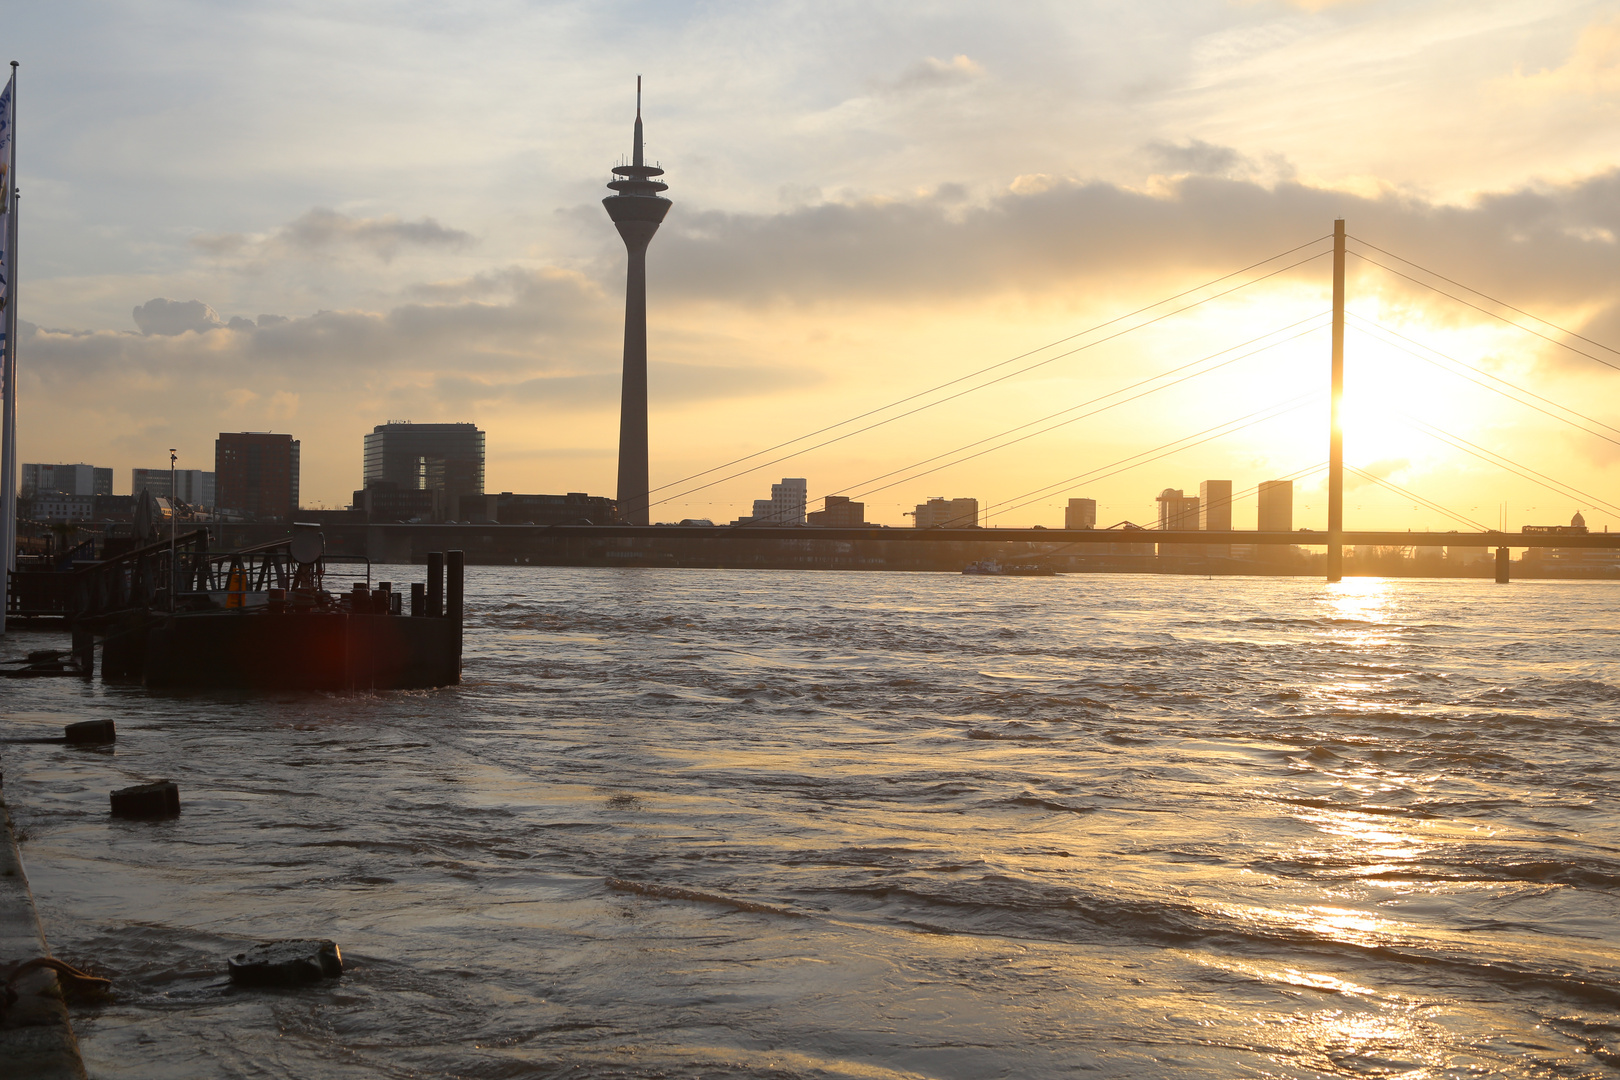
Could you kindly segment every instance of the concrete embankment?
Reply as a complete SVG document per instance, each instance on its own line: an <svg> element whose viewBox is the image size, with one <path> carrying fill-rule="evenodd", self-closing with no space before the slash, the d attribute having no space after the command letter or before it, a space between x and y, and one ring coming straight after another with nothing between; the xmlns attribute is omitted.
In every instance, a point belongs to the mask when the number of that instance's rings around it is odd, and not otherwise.
<svg viewBox="0 0 1620 1080"><path fill-rule="evenodd" d="M28 971L11 984L18 997L0 1015L0 1062L4 1075L35 1080L84 1080L86 1076L54 971L44 969ZM11 972L18 965L49 954L21 860L9 811L0 797L0 825L4 834L0 847L0 977Z"/></svg>

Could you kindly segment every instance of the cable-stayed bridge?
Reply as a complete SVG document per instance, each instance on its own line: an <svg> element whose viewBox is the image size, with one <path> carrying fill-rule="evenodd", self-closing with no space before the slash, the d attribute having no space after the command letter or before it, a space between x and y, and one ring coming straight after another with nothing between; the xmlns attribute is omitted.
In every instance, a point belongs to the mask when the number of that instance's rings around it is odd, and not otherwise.
<svg viewBox="0 0 1620 1080"><path fill-rule="evenodd" d="M885 539L919 542L1003 540L1082 545L1113 544L1149 539L1156 544L1292 546L1326 548L1326 577L1339 579L1345 545L1404 546L1425 543L1498 549L1498 577L1506 573L1506 551L1512 547L1620 548L1620 534L1561 532L1553 537L1496 530L1444 505L1435 495L1412 491L1343 461L1343 403L1346 331L1542 414L1589 436L1620 446L1620 428L1346 309L1346 261L1352 258L1579 357L1620 372L1620 352L1348 233L1340 219L1333 232L1035 349L918 391L777 444L652 489L651 506L683 502L699 492L757 473L994 387L1259 285L1319 260L1332 260L1332 307L1236 344L996 432L820 495L861 499L921 480L1214 373L1275 348L1328 332L1320 387L982 507L986 516L1007 513L1326 402L1329 417L1326 460L1275 479L1301 480L1327 473L1327 529L1283 532L1129 529L1074 530L997 528L885 530ZM1346 473L1399 495L1459 525L1456 532L1436 533L1345 528L1343 499ZM1620 513L1620 506L1448 430L1390 400L1387 409L1442 445L1568 499L1575 505ZM731 527L594 526L600 537L712 541L808 538L804 530L754 522ZM816 528L816 539L845 543L870 534L869 530Z"/></svg>

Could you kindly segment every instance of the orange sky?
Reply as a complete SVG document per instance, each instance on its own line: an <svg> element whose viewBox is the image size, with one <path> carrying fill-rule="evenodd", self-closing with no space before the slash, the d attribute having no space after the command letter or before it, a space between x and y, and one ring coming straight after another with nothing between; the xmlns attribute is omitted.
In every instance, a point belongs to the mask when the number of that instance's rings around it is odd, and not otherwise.
<svg viewBox="0 0 1620 1080"><path fill-rule="evenodd" d="M1034 4L1010 14L975 5L558 5L447 13L435 6L293 5L275 16L203 5L42 6L21 21L22 458L115 466L117 487L179 445L182 466L209 468L218 430L289 430L303 441L305 504L343 506L359 480L361 434L385 420L475 420L488 434L490 490L612 493L624 255L598 200L610 165L628 150L633 75L646 74L649 154L666 166L675 207L650 252L653 483L665 487L654 519L733 518L782 475L809 477L811 494L866 494L869 519L892 524L926 496L973 496L1002 508L991 524L1060 524L1068 496L1096 497L1104 522L1151 519L1158 490L1229 478L1239 490L1299 471L1296 525L1326 520L1316 465L1326 459L1327 334L1305 322L1264 352L956 465L951 452L1228 348L1321 315L1329 306L1326 258L1072 355L1035 351L1036 370L688 495L680 479L1033 350L1326 234L1342 215L1352 235L1544 319L1534 320L1361 247L1356 250L1466 298L1482 311L1351 258L1347 461L1479 525L1564 522L1578 508L1594 526L1620 528L1618 354L1616 117L1620 94L1620 23L1602 3L1364 3ZM1349 527L1457 529L1460 521L1353 474L1346 503ZM1299 409L1106 478L1058 482L1305 395ZM1526 477L1458 450L1459 442L1499 453ZM1252 498L1234 516L1252 528Z"/></svg>

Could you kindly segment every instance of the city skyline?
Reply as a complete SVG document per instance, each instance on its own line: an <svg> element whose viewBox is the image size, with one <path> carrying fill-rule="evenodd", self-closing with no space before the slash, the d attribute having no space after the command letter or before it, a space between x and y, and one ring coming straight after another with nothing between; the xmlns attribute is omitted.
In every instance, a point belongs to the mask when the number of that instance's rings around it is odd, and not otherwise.
<svg viewBox="0 0 1620 1080"><path fill-rule="evenodd" d="M1616 175L1596 122L1616 100L1616 35L1601 5L1487 6L1464 18L1442 6L1369 3L1211 7L1153 44L1152 80L1128 69L1158 15L1149 4L1091 45L1075 35L1087 12L1038 11L1023 24L963 9L938 9L901 37L860 16L846 31L807 25L773 76L723 54L751 23L674 8L634 36L620 68L535 75L475 16L462 29L493 58L420 121L456 148L455 167L411 171L424 142L395 140L375 98L321 72L306 86L336 106L295 133L252 104L259 76L235 63L184 69L196 115L241 121L203 155L179 138L156 91L115 108L70 75L98 63L99 87L141 85L166 55L212 31L175 23L173 41L124 34L118 7L73 53L45 13L22 23L23 335L22 459L105 461L127 469L174 444L201 465L214 430L294 429L305 442L307 502L342 506L353 488L348 449L376 415L476 421L490 432L490 490L612 490L623 251L590 202L622 134L625 73L646 69L660 87L651 158L679 165L684 197L651 264L653 487L1014 354L1319 234L1341 213L1352 230L1607 344L1616 344L1615 257L1605 206ZM1620 521L1471 460L1403 424L1379 388L1434 402L1436 424L1605 496L1615 485L1610 443L1572 433L1356 331L1348 343L1348 460L1494 527L1560 521L1579 507L1597 529ZM1223 305L784 466L826 482L812 502L905 461L1011 425L1050 402L1101 392L1318 310L1326 275L1310 266ZM1326 347L1321 334L1284 345L1208 379L902 489L858 496L870 520L903 525L905 512L940 489L973 491L988 504L1054 478L1053 461L1102 462L1256 403L1256 395L1325 385ZM1614 373L1355 263L1350 310L1564 403L1604 400ZM1142 494L1201 471L1256 482L1312 465L1321 455L1321 417L1308 411L1095 487L1061 492L1007 520L1060 526L1067 497L1096 497L1103 518L1147 517ZM1347 526L1451 528L1455 523L1351 476ZM653 510L654 520L728 516L743 510L769 469ZM1332 97L1355 79L1402 106L1324 140L1318 118L1350 115ZM495 89L569 103L528 116L455 109ZM376 39L390 66L426 46L426 27L408 18ZM295 16L249 54L301 48L320 22ZM1296 483L1298 526L1321 527L1318 479ZM79 147L90 138L147 149L90 168ZM563 31L559 43L624 28L600 15ZM831 64L811 48L843 33L861 45ZM555 26L539 15L500 30L516 44ZM1072 66L1092 72L1081 84L1052 79ZM1277 89L1309 84L1315 97L1292 101ZM683 47L655 54L652 42L673 32ZM30 106L59 118L30 129Z"/></svg>

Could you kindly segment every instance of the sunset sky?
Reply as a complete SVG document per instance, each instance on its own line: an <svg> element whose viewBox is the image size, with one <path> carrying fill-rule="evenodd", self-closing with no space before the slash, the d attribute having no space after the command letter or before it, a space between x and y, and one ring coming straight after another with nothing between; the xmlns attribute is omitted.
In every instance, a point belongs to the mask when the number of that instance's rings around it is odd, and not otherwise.
<svg viewBox="0 0 1620 1080"><path fill-rule="evenodd" d="M487 432L489 491L614 493L624 250L600 204L609 168L629 152L635 75L645 76L648 155L665 166L674 208L649 252L652 471L656 520L735 517L782 476L807 476L811 494L866 494L869 520L892 524L926 496L973 496L1000 509L991 525L1060 525L1068 496L1096 497L1102 522L1152 520L1158 490L1298 475L1295 525L1321 527L1326 436L1330 262L1320 258L1122 337L1059 356L1135 323L1067 340L1099 324L1326 235L1342 215L1352 236L1482 292L1470 294L1361 246L1362 253L1465 298L1484 312L1351 258L1347 461L1485 527L1568 521L1619 529L1620 361L1620 194L1620 18L1613 3L1272 0L1021 3L212 3L10 4L6 58L20 61L21 459L112 465L123 493L133 466L211 467L220 430L282 430L302 439L304 505L344 506L360 480L362 434L385 420L474 421ZM761 463L1037 362L1036 369L707 489L681 479L1018 356L1027 359L746 464ZM1230 365L957 465L947 454L1249 341ZM1345 501L1348 528L1466 528L1430 507L1353 474ZM1241 418L1301 402L1295 410L1105 478L1073 478ZM1461 439L1565 485L1562 495L1455 448ZM1234 512L1237 527L1255 527L1252 497ZM1327 249L1319 242L1248 277Z"/></svg>

